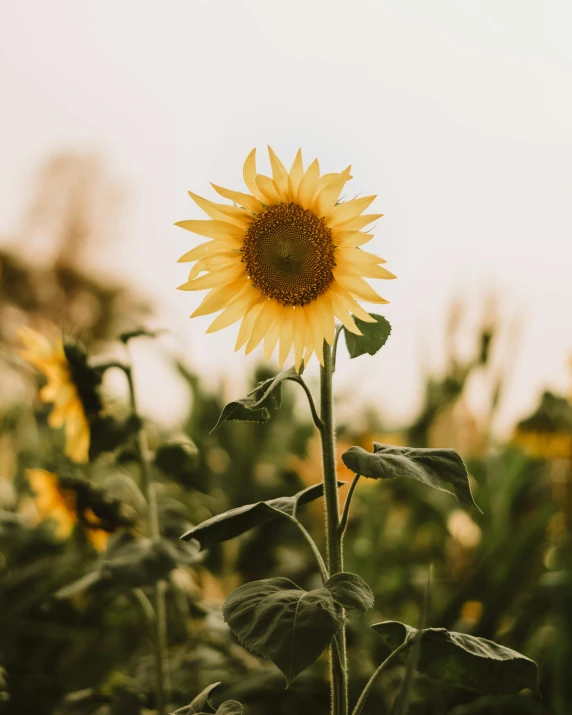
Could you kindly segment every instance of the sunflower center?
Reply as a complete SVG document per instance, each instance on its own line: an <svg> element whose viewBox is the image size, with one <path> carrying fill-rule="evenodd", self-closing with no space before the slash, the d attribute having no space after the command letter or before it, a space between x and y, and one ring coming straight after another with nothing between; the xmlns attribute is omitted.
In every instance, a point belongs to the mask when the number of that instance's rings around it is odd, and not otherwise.
<svg viewBox="0 0 572 715"><path fill-rule="evenodd" d="M254 285L265 295L285 305L305 305L326 291L333 278L332 269L335 265L334 252L330 229L311 211L292 202L287 204L279 204L268 207L255 219L248 229L243 246L243 260Z"/></svg>

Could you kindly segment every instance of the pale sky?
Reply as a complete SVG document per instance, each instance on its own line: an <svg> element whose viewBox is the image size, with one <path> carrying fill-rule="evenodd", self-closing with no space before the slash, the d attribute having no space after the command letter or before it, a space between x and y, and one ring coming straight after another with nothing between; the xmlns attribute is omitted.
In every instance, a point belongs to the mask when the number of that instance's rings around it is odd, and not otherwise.
<svg viewBox="0 0 572 715"><path fill-rule="evenodd" d="M420 364L440 366L445 309L455 295L463 295L475 319L490 288L500 293L502 312L521 323L519 349L512 357L511 380L503 412L505 423L531 409L543 387L566 390L569 379L567 361L572 348L572 280L572 129L572 3L568 0L389 0L318 1L116 0L0 0L0 82L2 99L0 145L0 234L14 233L38 165L53 152L71 148L101 151L108 157L113 174L130 192L125 226L126 248L112 253L107 245L98 260L160 299L167 319L184 337L191 363L213 375L240 375L262 356L259 349L250 357L232 353L237 327L204 336L210 318L186 320L202 296L174 290L186 277L186 268L175 261L196 242L192 235L173 226L176 220L201 217L186 190L214 198L208 182L242 190L242 161L255 145L263 158L268 143L288 165L300 145L307 161L317 156L324 171L337 171L352 163L351 193L379 194L371 210L384 213L369 249L385 257L398 280L375 286L391 303L382 309L395 331L378 359L341 361L338 380L397 421L410 417L419 401Z"/></svg>

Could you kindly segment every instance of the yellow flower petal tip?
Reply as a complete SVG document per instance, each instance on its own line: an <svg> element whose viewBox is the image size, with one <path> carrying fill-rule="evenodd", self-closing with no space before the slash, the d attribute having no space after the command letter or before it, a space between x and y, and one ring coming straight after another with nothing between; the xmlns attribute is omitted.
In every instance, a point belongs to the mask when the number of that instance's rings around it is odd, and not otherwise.
<svg viewBox="0 0 572 715"><path fill-rule="evenodd" d="M395 279L395 275L380 266L386 260L362 251L360 247L373 237L362 230L384 215L363 213L375 199L375 194L341 202L340 195L351 177L351 164L338 173L321 175L317 158L304 170L301 148L297 152L289 172L268 143L271 177L256 172L256 147L248 155L243 166L243 178L249 193L235 191L211 184L216 193L232 204L213 203L189 191L191 197L210 219L178 221L175 225L210 239L182 256L180 262L196 262L188 280L177 288L184 291L209 290L203 301L190 317L196 317L222 311L206 330L211 334L238 321L240 325L235 349L245 348L247 354L263 343L267 360L277 349L282 363L291 355L297 368L314 354L323 363L322 345L325 339L331 346L334 340L336 317L350 331L361 334L351 316L365 320L372 320L358 301L384 304L389 302L377 294L364 278Z"/></svg>

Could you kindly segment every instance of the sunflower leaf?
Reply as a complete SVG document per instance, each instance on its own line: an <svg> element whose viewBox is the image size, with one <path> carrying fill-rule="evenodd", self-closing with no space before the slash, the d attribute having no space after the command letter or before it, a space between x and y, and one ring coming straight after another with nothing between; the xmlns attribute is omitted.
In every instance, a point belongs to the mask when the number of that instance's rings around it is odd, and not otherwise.
<svg viewBox="0 0 572 715"><path fill-rule="evenodd" d="M323 484L320 483L307 488L290 497L283 497L242 506L228 511L211 518L194 527L180 537L184 540L197 540L202 550L213 544L232 539L261 524L283 516L295 516L298 506L305 504L318 498L323 495ZM345 482L339 481L337 486L342 486Z"/></svg>
<svg viewBox="0 0 572 715"><path fill-rule="evenodd" d="M222 703L217 710L215 715L242 715L244 711L242 704L237 701L233 700L227 700Z"/></svg>
<svg viewBox="0 0 572 715"><path fill-rule="evenodd" d="M360 336L350 332L345 328L343 328L348 351L351 359L365 354L374 355L386 342L391 332L391 325L383 316L375 314L369 314L377 321L374 323L366 322L354 316L354 320L362 335Z"/></svg>
<svg viewBox="0 0 572 715"><path fill-rule="evenodd" d="M224 603L223 614L225 620L240 642L251 651L274 662L286 677L287 685L301 672L316 661L329 644L341 625L342 619L331 594L325 587L306 592L287 578L278 577L245 584L231 593Z"/></svg>
<svg viewBox="0 0 572 715"><path fill-rule="evenodd" d="M537 691L537 666L535 662L515 651L488 640L461 633L451 632L443 628L428 628L421 631L421 642L417 670L430 678L443 681L482 694L507 695L526 688ZM386 621L371 626L393 652L404 642L413 640L418 633L417 629L396 621Z"/></svg>
<svg viewBox="0 0 572 715"><path fill-rule="evenodd" d="M373 607L374 601L374 596L369 586L361 577L356 574L347 572L339 572L330 577L323 586L330 592L334 601L340 606L348 611L364 614Z"/></svg>
<svg viewBox="0 0 572 715"><path fill-rule="evenodd" d="M215 713L215 709L209 704L209 695L221 684L219 681L208 686L192 700L190 704L181 708L170 714L171 715L198 715L202 713Z"/></svg>
<svg viewBox="0 0 572 715"><path fill-rule="evenodd" d="M273 377L259 383L253 391L246 397L229 403L225 406L215 426L210 432L214 432L222 423L232 420L249 421L264 423L270 418L270 411L279 408L282 402L282 384L285 380L298 378L298 374L293 367L285 370Z"/></svg>
<svg viewBox="0 0 572 715"><path fill-rule="evenodd" d="M378 479L411 478L439 490L453 493L459 502L467 506L475 507L480 511L473 498L470 487L467 469L460 455L454 449L438 449L410 448L374 443L374 452L370 453L358 446L352 446L342 456L343 463L352 471L367 478Z"/></svg>

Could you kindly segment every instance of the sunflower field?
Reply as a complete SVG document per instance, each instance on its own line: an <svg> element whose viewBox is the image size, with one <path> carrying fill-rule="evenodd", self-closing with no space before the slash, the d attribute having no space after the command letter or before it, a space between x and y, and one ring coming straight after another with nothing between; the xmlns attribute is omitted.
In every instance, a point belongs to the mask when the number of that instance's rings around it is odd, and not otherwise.
<svg viewBox="0 0 572 715"><path fill-rule="evenodd" d="M392 334L370 280L394 278L382 259L362 249L379 214L364 214L375 197L342 198L351 170L321 175L318 160L305 164L299 151L289 170L270 149L271 177L257 174L254 151L244 163L245 191L212 186L224 204L190 195L209 220L187 219L177 225L204 238L179 260L193 264L183 290L209 291L193 315L217 314L208 332L240 322L236 349L264 346L244 394L210 383L186 360L171 332L160 328L154 303L128 284L101 276L78 257L93 237L84 205L68 186L54 182L59 201L59 251L42 266L25 259L16 245L0 251L0 712L10 715L308 714L467 715L570 715L572 696L572 406L567 396L546 392L533 414L523 415L508 439L499 442L492 429L509 368L498 349L499 322L484 314L469 355L457 353L454 337L465 317L457 304L451 307L444 371L426 373L420 410L410 422L394 430L372 411L355 421L334 418L345 397L335 390L335 360L374 361ZM182 417L167 424L143 415L139 407L160 379L138 359L149 348L161 356L162 366L186 397ZM467 386L477 376L489 394L485 419L477 420L467 405ZM320 379L303 374L310 360L319 366Z"/></svg>

